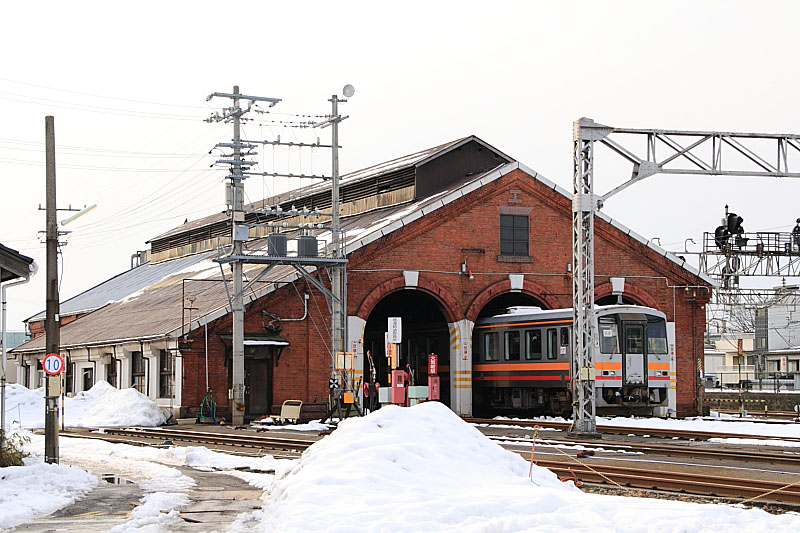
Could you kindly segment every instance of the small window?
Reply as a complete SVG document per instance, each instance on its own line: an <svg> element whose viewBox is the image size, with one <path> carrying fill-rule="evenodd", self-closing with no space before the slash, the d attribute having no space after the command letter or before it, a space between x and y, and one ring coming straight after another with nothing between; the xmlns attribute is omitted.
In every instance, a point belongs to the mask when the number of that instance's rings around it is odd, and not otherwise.
<svg viewBox="0 0 800 533"><path fill-rule="evenodd" d="M551 328L547 330L547 359L552 360L557 359L558 351L558 332L556 328Z"/></svg>
<svg viewBox="0 0 800 533"><path fill-rule="evenodd" d="M512 361L520 361L520 331L507 331L505 334L505 360Z"/></svg>
<svg viewBox="0 0 800 533"><path fill-rule="evenodd" d="M628 325L625 329L625 337L626 335L625 345L627 354L643 354L643 327L639 325Z"/></svg>
<svg viewBox="0 0 800 533"><path fill-rule="evenodd" d="M66 365L65 386L65 393L75 393L74 386L75 363L71 362L69 356L67 356L65 361ZM39 381L40 385L44 385L43 376L42 379Z"/></svg>
<svg viewBox="0 0 800 533"><path fill-rule="evenodd" d="M165 350L161 350L159 360L159 397L164 398L172 397L174 393L174 354Z"/></svg>
<svg viewBox="0 0 800 533"><path fill-rule="evenodd" d="M528 216L522 215L500 215L500 251L501 255L508 255L529 256L529 220Z"/></svg>
<svg viewBox="0 0 800 533"><path fill-rule="evenodd" d="M144 359L142 353L137 351L138 352L132 352L132 387L134 388L143 394L146 394L145 369Z"/></svg>
<svg viewBox="0 0 800 533"><path fill-rule="evenodd" d="M560 344L562 347L569 346L570 342L569 335L569 328L565 327L561 327L563 328L560 328Z"/></svg>
<svg viewBox="0 0 800 533"><path fill-rule="evenodd" d="M538 360L542 359L542 343L541 330L526 330L526 359L531 360Z"/></svg>
<svg viewBox="0 0 800 533"><path fill-rule="evenodd" d="M111 386L116 387L118 386L117 379L117 359L111 356L108 364L106 367L106 380Z"/></svg>
<svg viewBox="0 0 800 533"><path fill-rule="evenodd" d="M666 325L664 321L657 321L649 322L647 327L648 347L648 353L663 355L668 353L666 331Z"/></svg>
<svg viewBox="0 0 800 533"><path fill-rule="evenodd" d="M497 332L493 332L491 333L486 333L484 336L484 356L486 361L495 361L499 360L499 347L498 336L499 336Z"/></svg>
<svg viewBox="0 0 800 533"><path fill-rule="evenodd" d="M600 341L601 353L608 354L616 354L620 353L619 348L619 344L617 324L612 321L605 322L601 321L599 325Z"/></svg>
<svg viewBox="0 0 800 533"><path fill-rule="evenodd" d="M82 372L82 390L87 391L93 387L94 383L94 379L93 368L84 368Z"/></svg>

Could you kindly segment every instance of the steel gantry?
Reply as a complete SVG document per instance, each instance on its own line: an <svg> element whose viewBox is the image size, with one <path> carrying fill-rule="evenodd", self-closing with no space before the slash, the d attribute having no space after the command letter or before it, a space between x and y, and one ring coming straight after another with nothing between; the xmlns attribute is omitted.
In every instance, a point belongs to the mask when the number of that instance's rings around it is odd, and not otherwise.
<svg viewBox="0 0 800 533"><path fill-rule="evenodd" d="M783 177L800 178L797 166L800 159L800 134L742 133L703 131L616 128L596 123L592 119L583 118L574 122L573 134L574 150L573 203L573 330L572 347L574 375L574 402L572 432L585 435L596 435L596 411L593 351L598 341L593 323L594 311L594 210L600 208L607 199L640 180L659 173L672 174ZM634 165L631 178L602 196L594 195L593 172L594 145L598 141ZM619 143L622 137L645 140L645 151L641 154Z"/></svg>

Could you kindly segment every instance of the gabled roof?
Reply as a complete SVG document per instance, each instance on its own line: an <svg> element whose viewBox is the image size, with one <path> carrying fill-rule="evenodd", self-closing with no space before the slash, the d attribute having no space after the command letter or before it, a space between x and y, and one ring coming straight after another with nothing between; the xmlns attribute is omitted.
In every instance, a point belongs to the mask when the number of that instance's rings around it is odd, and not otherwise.
<svg viewBox="0 0 800 533"><path fill-rule="evenodd" d="M345 174L339 179L343 197L346 193L347 188L365 180L421 166L436 158L440 157L469 143L474 142L510 162L511 158L477 137L472 135L446 143ZM323 181L255 202L246 206L245 209L256 209L296 201L330 191L332 184L328 181ZM228 221L228 214L221 212L193 221L188 222L150 239L148 243L158 241L203 228L216 223L223 223Z"/></svg>
<svg viewBox="0 0 800 533"><path fill-rule="evenodd" d="M181 332L183 278L221 281L219 265L211 260L210 255L204 255L187 265L183 270L172 268L166 277L133 295L106 306L62 327L61 340L63 348L179 336ZM453 188L416 201L380 209L342 219L347 237L347 252L351 253L401 228L518 169L522 170L547 187L571 200L571 194L524 165L514 161L476 176L467 177ZM224 287L221 282L213 283L188 282L195 299L191 304L195 309L190 328L194 329L228 314L230 309ZM278 285L293 281L301 277L292 266L278 264L258 284L245 294L245 305L275 290ZM710 285L715 284L712 280L673 254L659 247L604 214L597 215L622 233L640 242L659 255L673 262ZM39 337L17 348L16 352L38 352L44 349L44 337ZM263 240L248 242L248 249L252 252L265 249L266 245ZM264 266L246 265L245 276L253 277ZM324 232L317 237L324 240L330 232ZM226 276L230 282L230 272L226 267Z"/></svg>

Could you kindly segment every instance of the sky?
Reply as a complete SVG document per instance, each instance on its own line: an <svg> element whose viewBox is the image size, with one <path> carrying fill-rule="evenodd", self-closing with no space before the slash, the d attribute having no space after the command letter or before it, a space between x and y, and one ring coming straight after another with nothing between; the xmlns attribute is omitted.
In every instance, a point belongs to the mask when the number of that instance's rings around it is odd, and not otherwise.
<svg viewBox="0 0 800 533"><path fill-rule="evenodd" d="M209 167L221 152L209 153L217 142L230 142L231 126L202 121L228 102L205 97L214 92L230 92L237 83L242 93L283 99L270 113L251 113L243 132L248 139L329 141L330 129L288 128L281 121L306 122L331 111L327 100L349 82L357 92L340 110L350 116L340 127L342 173L473 134L571 191L572 187L572 123L582 116L617 127L797 133L800 110L792 104L800 76L792 61L799 51L795 33L800 7L792 2L481 2L459 1L384 3L355 0L335 5L328 2L238 2L222 11L218 2L15 2L5 6L0 77L0 242L36 259L41 269L28 285L9 289L8 329L22 330L22 320L45 309L45 252L37 232L44 230L44 116L54 115L57 152L57 192L59 208L97 204L98 208L63 228L71 231L62 250L60 295L67 299L129 268L131 253L148 248L146 242L182 222L224 210L224 169ZM792 179L654 176L607 201L603 211L647 238L658 237L665 248L680 252L689 238L688 251L699 251L703 232L715 229L726 205L743 217L746 231L790 231L799 215L797 181ZM330 153L266 148L257 155L261 171L330 173ZM615 155L597 150L595 191L602 194L624 181L631 172ZM251 178L246 185L248 199L255 200L308 182Z"/></svg>

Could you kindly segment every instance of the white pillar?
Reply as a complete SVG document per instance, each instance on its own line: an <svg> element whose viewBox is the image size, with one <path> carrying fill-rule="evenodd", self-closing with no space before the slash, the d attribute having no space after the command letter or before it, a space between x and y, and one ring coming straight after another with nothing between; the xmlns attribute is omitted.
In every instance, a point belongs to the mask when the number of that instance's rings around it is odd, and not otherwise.
<svg viewBox="0 0 800 533"><path fill-rule="evenodd" d="M677 416L676 380L676 347L675 326L675 322L667 322L667 335L669 350L670 365L669 370L669 379L667 391L668 415L673 418Z"/></svg>
<svg viewBox="0 0 800 533"><path fill-rule="evenodd" d="M354 370L351 375L351 386L355 386L361 383L362 385L356 392L359 404L363 406L363 383L367 377L364 373L364 353L363 349L364 343L364 334L366 321L357 316L347 316L347 322L349 345L346 350L354 353Z"/></svg>
<svg viewBox="0 0 800 533"><path fill-rule="evenodd" d="M466 318L453 323L447 323L450 334L450 387L451 409L460 416L472 416L472 331L475 324Z"/></svg>

